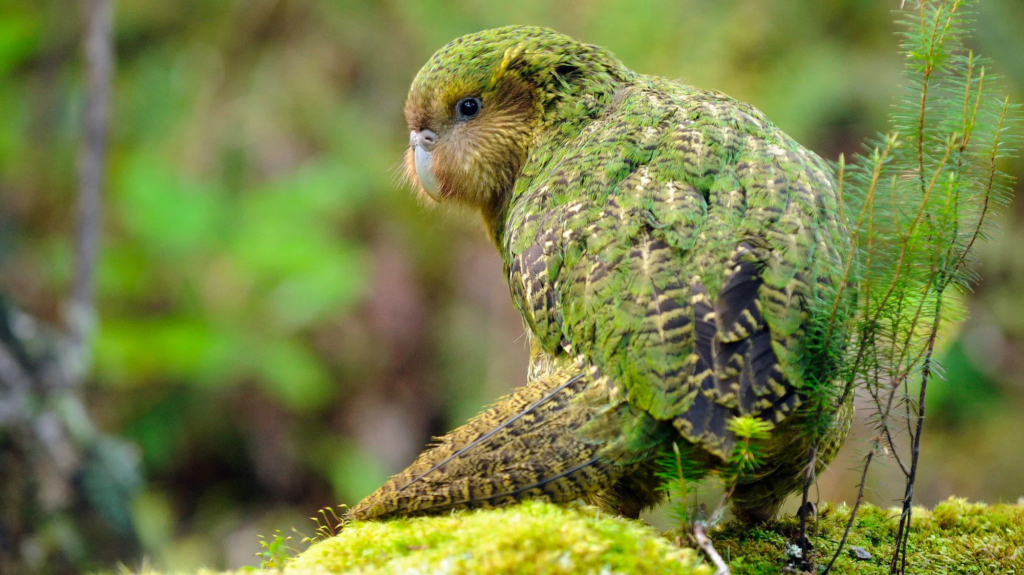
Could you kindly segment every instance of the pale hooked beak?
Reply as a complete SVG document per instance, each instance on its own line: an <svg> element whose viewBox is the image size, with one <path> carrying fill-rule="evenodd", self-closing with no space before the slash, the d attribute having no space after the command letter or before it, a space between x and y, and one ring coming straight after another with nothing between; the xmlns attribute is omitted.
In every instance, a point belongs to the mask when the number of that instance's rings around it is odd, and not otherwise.
<svg viewBox="0 0 1024 575"><path fill-rule="evenodd" d="M432 155L431 151L437 140L436 134L432 130L425 129L417 131L410 131L410 147L414 147L414 158L416 174L422 187L432 199L440 202L439 185L432 171Z"/></svg>

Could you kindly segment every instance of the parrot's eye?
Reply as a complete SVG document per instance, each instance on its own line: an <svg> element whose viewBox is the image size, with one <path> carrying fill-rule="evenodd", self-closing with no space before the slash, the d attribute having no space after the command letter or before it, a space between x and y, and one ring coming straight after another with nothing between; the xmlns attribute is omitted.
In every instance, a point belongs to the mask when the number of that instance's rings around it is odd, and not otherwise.
<svg viewBox="0 0 1024 575"><path fill-rule="evenodd" d="M457 115L460 120L467 120L476 116L479 112L482 106L481 98L475 97L469 97L459 100L455 107Z"/></svg>

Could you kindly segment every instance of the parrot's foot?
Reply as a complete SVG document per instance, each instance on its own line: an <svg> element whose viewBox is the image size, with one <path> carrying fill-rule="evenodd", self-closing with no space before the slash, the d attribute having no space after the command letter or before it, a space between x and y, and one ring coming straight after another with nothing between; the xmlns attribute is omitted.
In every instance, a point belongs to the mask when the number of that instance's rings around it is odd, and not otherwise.
<svg viewBox="0 0 1024 575"><path fill-rule="evenodd" d="M733 493L731 497L731 505L733 516L741 522L752 525L759 525L767 523L776 517L785 500L792 490L780 488L767 481L763 481L753 484L739 486Z"/></svg>
<svg viewBox="0 0 1024 575"><path fill-rule="evenodd" d="M818 511L816 503L812 501L808 501L803 505L796 511L795 516L800 517L802 516L808 519L812 518L816 519L818 516Z"/></svg>

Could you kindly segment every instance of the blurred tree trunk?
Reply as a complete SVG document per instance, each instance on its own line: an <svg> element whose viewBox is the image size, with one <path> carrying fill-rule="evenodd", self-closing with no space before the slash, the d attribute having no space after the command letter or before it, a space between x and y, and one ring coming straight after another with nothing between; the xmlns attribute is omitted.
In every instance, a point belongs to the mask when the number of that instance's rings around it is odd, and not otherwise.
<svg viewBox="0 0 1024 575"><path fill-rule="evenodd" d="M130 497L139 485L138 458L133 447L98 432L87 413L80 388L90 366L92 336L95 328L94 281L99 245L113 66L112 22L113 8L110 0L81 0L86 87L82 143L79 154L79 184L74 245L75 267L63 331L44 325L6 300L0 298L0 573L76 573L89 566L85 561L110 560L136 554L138 547L129 509Z"/></svg>

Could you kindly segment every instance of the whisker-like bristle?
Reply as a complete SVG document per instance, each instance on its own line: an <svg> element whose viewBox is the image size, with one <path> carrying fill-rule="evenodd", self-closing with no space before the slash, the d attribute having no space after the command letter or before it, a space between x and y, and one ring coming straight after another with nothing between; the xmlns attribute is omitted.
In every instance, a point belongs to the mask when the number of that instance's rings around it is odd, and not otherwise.
<svg viewBox="0 0 1024 575"><path fill-rule="evenodd" d="M408 149L393 165L391 169L392 175L392 184L397 187L409 189L417 199L418 203L425 208L437 208L440 204L428 195L423 188L416 174L412 158L411 149Z"/></svg>
<svg viewBox="0 0 1024 575"><path fill-rule="evenodd" d="M402 187L415 188L417 185L413 174L411 174L407 167L408 161L408 154L407 152L394 162L390 170L391 174L391 183L397 187Z"/></svg>

